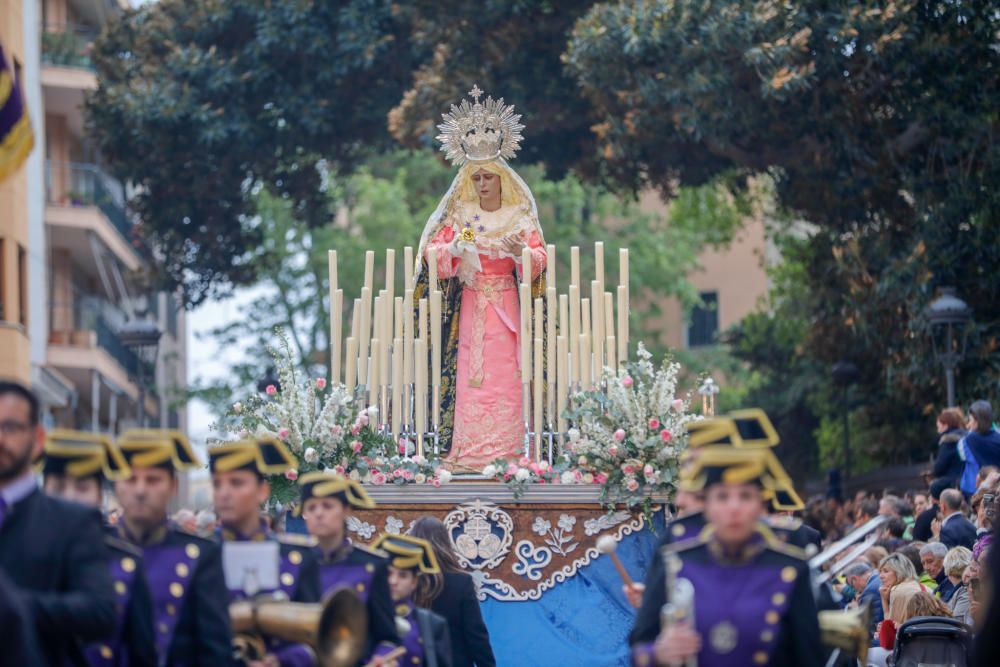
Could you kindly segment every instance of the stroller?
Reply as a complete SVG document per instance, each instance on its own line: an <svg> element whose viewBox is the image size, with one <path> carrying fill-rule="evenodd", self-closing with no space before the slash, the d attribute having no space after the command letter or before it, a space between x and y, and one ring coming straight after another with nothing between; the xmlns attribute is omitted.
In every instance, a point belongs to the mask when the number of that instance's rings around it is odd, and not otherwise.
<svg viewBox="0 0 1000 667"><path fill-rule="evenodd" d="M963 623L954 619L942 617L915 617L905 622L897 631L894 650L889 664L895 667L968 667L969 657L972 640L972 629Z"/></svg>

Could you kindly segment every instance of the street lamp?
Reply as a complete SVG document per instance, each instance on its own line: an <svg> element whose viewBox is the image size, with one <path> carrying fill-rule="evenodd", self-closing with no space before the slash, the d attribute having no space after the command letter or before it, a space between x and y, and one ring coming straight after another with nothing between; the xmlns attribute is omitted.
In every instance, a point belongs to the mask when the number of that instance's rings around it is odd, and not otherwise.
<svg viewBox="0 0 1000 667"><path fill-rule="evenodd" d="M857 381L860 375L857 365L847 360L841 360L832 366L832 376L834 383L842 388L843 449L844 471L844 480L850 476L850 439L848 393L849 387Z"/></svg>
<svg viewBox="0 0 1000 667"><path fill-rule="evenodd" d="M147 418L145 407L145 369L147 365L155 364L158 352L159 342L162 333L153 321L147 318L145 312L137 312L136 317L125 324L119 332L119 336L123 344L134 352L139 360L137 375L137 380L139 387L139 426L145 429Z"/></svg>
<svg viewBox="0 0 1000 667"><path fill-rule="evenodd" d="M946 379L948 408L955 405L955 392L954 379L955 369L965 356L968 324L972 319L972 309L956 295L956 289L949 287L941 287L939 296L926 307L925 316L930 325L934 358L944 367Z"/></svg>

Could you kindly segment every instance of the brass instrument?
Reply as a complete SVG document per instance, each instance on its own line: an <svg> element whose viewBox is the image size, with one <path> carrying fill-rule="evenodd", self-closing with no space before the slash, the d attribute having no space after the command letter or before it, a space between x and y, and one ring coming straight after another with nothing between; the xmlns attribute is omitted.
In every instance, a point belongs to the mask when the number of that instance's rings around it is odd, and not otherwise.
<svg viewBox="0 0 1000 667"><path fill-rule="evenodd" d="M368 632L368 620L366 606L352 589L342 588L334 591L321 603L296 603L287 601L283 595L267 595L231 603L229 609L234 635L234 652L236 658L245 661L261 659L266 653L266 646L260 635L279 638L291 642L308 644L316 651L318 667L355 667L363 655Z"/></svg>
<svg viewBox="0 0 1000 667"><path fill-rule="evenodd" d="M866 605L855 610L843 611L836 610L819 612L819 622L822 644L835 649L827 664L832 666L841 655L855 657L862 665L866 664L867 653L871 640L869 629L871 614L870 608Z"/></svg>
<svg viewBox="0 0 1000 667"><path fill-rule="evenodd" d="M664 633L673 625L685 623L693 628L694 620L694 604L695 590L689 579L677 577L682 565L680 558L671 552L664 555L666 593L668 602L661 609L660 615L661 623L661 629ZM697 667L697 657L693 656L685 660L684 667Z"/></svg>
<svg viewBox="0 0 1000 667"><path fill-rule="evenodd" d="M809 560L809 567L815 571L822 567L853 545L857 544L845 555L814 577L813 586L822 585L839 574L844 569L863 555L878 539L877 529L889 520L886 516L876 516L838 541L831 545Z"/></svg>

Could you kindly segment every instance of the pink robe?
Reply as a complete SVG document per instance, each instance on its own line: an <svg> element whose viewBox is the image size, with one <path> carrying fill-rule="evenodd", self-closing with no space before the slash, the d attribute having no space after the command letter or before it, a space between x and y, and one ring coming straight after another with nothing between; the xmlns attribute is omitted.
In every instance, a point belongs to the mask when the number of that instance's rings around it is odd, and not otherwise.
<svg viewBox="0 0 1000 667"><path fill-rule="evenodd" d="M460 311L454 422L451 448L447 460L457 467L478 471L498 458L511 458L522 456L524 431L519 339L520 304L515 269L521 275L520 263L508 258L492 257L481 252L479 256L482 267L472 284L464 284ZM455 228L446 225L427 245L437 249L439 279L456 278L462 260L450 253L449 247L456 234ZM532 278L539 276L546 266L546 251L537 230L519 232L532 253Z"/></svg>

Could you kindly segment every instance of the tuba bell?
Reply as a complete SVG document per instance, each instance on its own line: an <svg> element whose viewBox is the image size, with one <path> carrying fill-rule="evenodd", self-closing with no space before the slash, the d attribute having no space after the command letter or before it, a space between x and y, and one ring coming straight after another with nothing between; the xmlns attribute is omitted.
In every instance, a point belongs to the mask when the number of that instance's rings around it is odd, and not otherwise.
<svg viewBox="0 0 1000 667"><path fill-rule="evenodd" d="M274 637L291 642L308 644L316 651L318 667L354 667L360 661L366 645L368 630L368 620L366 606L352 589L340 588L330 593L322 603L298 603L286 601L283 595L266 595L230 603L229 610L234 636L234 652L236 658L245 661L260 659L266 652L266 646L260 636Z"/></svg>
<svg viewBox="0 0 1000 667"><path fill-rule="evenodd" d="M824 645L834 649L841 655L857 658L860 664L866 664L867 653L871 642L869 630L871 614L870 606L866 605L854 610L846 611L832 610L819 612L819 621L821 640Z"/></svg>

